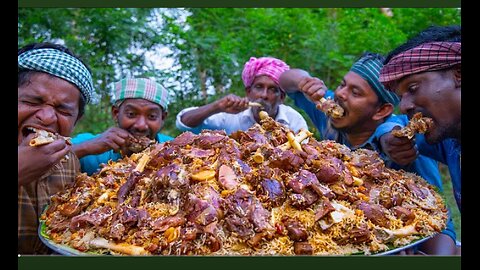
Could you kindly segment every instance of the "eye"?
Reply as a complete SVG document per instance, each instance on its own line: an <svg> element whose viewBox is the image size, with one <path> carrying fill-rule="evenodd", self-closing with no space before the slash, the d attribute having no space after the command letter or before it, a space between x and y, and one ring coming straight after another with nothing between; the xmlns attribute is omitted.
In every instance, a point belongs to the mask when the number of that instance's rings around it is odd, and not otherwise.
<svg viewBox="0 0 480 270"><path fill-rule="evenodd" d="M407 89L408 93L413 94L418 90L418 85L416 84L413 84L409 85Z"/></svg>
<svg viewBox="0 0 480 270"><path fill-rule="evenodd" d="M59 113L65 116L68 116L69 117L73 115L73 113L71 111L67 110L57 110Z"/></svg>
<svg viewBox="0 0 480 270"><path fill-rule="evenodd" d="M360 96L361 95L361 91L356 88L353 88L352 91L351 90L353 96Z"/></svg>
<svg viewBox="0 0 480 270"><path fill-rule="evenodd" d="M261 85L257 84L255 86L254 84L254 88L253 86L254 90L259 91L263 90L263 87Z"/></svg>
<svg viewBox="0 0 480 270"><path fill-rule="evenodd" d="M126 114L127 117L129 118L133 118L137 115L135 113L131 111L127 111Z"/></svg>
<svg viewBox="0 0 480 270"><path fill-rule="evenodd" d="M31 106L33 106L37 105L37 103L29 101L21 101L21 103Z"/></svg>
<svg viewBox="0 0 480 270"><path fill-rule="evenodd" d="M159 117L159 115L157 114L149 114L148 117L149 120L157 120Z"/></svg>
<svg viewBox="0 0 480 270"><path fill-rule="evenodd" d="M280 92L278 88L274 87L272 87L268 88L268 90L269 94L274 95L278 94Z"/></svg>
<svg viewBox="0 0 480 270"><path fill-rule="evenodd" d="M35 106L41 104L41 101L33 99L22 99L24 100L19 100L20 103L31 106Z"/></svg>
<svg viewBox="0 0 480 270"><path fill-rule="evenodd" d="M345 87L345 82L342 81L342 82L339 86L338 85L336 89L340 89L344 87Z"/></svg>

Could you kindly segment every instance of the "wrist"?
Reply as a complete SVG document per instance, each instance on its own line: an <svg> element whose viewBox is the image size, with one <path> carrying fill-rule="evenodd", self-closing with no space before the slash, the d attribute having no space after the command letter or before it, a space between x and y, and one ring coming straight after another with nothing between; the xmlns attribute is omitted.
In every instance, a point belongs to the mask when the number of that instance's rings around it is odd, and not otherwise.
<svg viewBox="0 0 480 270"><path fill-rule="evenodd" d="M222 112L223 112L223 106L221 104L221 100L218 100L210 104L212 106L208 109L209 115L209 116Z"/></svg>
<svg viewBox="0 0 480 270"><path fill-rule="evenodd" d="M89 154L88 146L88 142L84 142L84 143L77 144L73 144L72 146L72 150L74 153L79 159Z"/></svg>

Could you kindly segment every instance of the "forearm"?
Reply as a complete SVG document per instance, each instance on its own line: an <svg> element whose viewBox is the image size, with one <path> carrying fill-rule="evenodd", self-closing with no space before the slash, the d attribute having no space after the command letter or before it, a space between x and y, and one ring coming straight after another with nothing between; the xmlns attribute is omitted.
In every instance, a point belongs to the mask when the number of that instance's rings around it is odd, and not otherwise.
<svg viewBox="0 0 480 270"><path fill-rule="evenodd" d="M449 236L445 234L440 233L431 239L425 242L420 245L419 250L429 255L455 255L457 250L456 249L456 245L452 238Z"/></svg>
<svg viewBox="0 0 480 270"><path fill-rule="evenodd" d="M90 155L95 155L103 153L111 149L111 146L107 146L104 144L94 139L92 140L86 141L82 143L74 144L72 146L72 150L79 159L85 156Z"/></svg>
<svg viewBox="0 0 480 270"><path fill-rule="evenodd" d="M195 127L201 124L206 119L212 115L222 112L218 105L217 107L217 102L214 102L209 104L205 105L193 110L191 110L182 115L181 120L182 123L187 126L191 127Z"/></svg>
<svg viewBox="0 0 480 270"><path fill-rule="evenodd" d="M79 143L81 144L76 144L72 145L72 150L79 159L89 154L88 151L88 146L86 144L88 143Z"/></svg>
<svg viewBox="0 0 480 270"><path fill-rule="evenodd" d="M305 77L310 77L310 75L305 70L297 69L291 69L287 71L286 71L280 76L279 81L281 88L283 89L288 93L293 93L299 91L300 91L299 84L302 78Z"/></svg>

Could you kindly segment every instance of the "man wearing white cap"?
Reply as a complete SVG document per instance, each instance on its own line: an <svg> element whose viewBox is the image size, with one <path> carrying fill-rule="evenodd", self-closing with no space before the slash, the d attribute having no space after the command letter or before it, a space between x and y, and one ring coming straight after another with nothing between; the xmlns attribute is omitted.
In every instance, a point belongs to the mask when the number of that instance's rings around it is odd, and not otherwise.
<svg viewBox="0 0 480 270"><path fill-rule="evenodd" d="M159 133L168 114L168 90L161 85L150 79L142 78L126 78L114 83L114 93L112 111L112 116L117 124L117 127L112 127L100 134L96 135L89 133L83 133L78 135L72 139L73 146L73 150L80 159L81 171L90 175L98 171L101 164L106 164L109 160L116 161L124 156L128 156L135 152L139 152L145 148L151 143L155 142L164 142L173 139L172 137Z"/></svg>

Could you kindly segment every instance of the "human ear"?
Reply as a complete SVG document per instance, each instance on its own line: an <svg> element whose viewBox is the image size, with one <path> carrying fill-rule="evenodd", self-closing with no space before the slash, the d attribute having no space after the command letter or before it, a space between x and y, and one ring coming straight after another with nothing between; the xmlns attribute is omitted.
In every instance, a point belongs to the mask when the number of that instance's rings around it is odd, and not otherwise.
<svg viewBox="0 0 480 270"><path fill-rule="evenodd" d="M387 117L393 113L394 106L390 103L385 103L381 105L380 106L377 110L377 112L373 115L372 119L376 121L383 119Z"/></svg>
<svg viewBox="0 0 480 270"><path fill-rule="evenodd" d="M120 124L118 118L120 111L120 106L113 105L111 109L112 118L118 127L119 125L120 127Z"/></svg>
<svg viewBox="0 0 480 270"><path fill-rule="evenodd" d="M455 82L456 89L457 88L461 88L461 64L457 64L453 69L454 76Z"/></svg>
<svg viewBox="0 0 480 270"><path fill-rule="evenodd" d="M167 119L168 113L167 111L162 111L162 120L165 121L166 117Z"/></svg>
<svg viewBox="0 0 480 270"><path fill-rule="evenodd" d="M79 121L83 118L84 114L83 114L78 117L77 118L75 121L75 125L76 125L78 121Z"/></svg>

